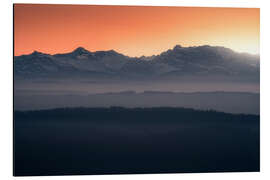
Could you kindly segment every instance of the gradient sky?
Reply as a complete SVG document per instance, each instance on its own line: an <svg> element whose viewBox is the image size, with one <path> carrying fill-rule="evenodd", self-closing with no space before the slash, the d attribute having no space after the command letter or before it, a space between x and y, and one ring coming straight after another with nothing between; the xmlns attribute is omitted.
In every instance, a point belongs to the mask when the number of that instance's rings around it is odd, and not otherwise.
<svg viewBox="0 0 270 180"><path fill-rule="evenodd" d="M14 41L15 55L29 54L35 50L52 54L69 52L80 46L92 51L113 49L126 55L132 56L151 55L157 54L172 48L177 44L184 46L211 45L228 47L236 51L252 53L259 53L260 10L257 8L220 8L166 7L128 6L105 6L83 5L49 5L17 4L14 7Z"/></svg>

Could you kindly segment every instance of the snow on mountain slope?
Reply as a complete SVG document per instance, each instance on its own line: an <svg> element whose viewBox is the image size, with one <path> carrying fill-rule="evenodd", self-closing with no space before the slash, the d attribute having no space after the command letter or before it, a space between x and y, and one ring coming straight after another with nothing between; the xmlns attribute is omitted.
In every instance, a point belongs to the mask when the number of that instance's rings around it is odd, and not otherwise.
<svg viewBox="0 0 270 180"><path fill-rule="evenodd" d="M210 77L219 76L224 76L232 78L236 77L240 77L257 81L259 80L260 58L259 56L235 52L230 49L224 47L208 46L180 47L182 46L177 45L173 48L156 56L146 57L143 56L138 58L125 56L113 50L107 51L101 51L91 52L81 47L80 47L69 53L51 55L34 51L32 54L19 56L14 57L14 70L15 78L57 78L64 77L71 78L76 76L79 77L93 77L97 78L102 76L111 77L133 77L137 78L160 77L172 77L176 78L186 76L206 76Z"/></svg>

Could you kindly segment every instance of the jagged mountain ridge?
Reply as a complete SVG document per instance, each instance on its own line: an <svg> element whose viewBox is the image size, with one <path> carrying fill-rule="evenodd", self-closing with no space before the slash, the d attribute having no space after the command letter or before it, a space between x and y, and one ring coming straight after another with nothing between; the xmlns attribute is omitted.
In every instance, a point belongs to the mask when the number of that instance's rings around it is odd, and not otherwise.
<svg viewBox="0 0 270 180"><path fill-rule="evenodd" d="M14 56L14 72L15 78L29 79L36 78L71 78L76 77L85 78L89 77L100 78L133 78L137 79L158 78L181 78L186 76L201 77L205 76L209 77L220 76L232 78L238 77L251 77L254 81L259 81L259 56L235 52L232 50L224 47L214 46L209 46L181 47L180 45L176 45L173 49L163 52L159 55L148 57L129 57L112 50L91 52L81 47L80 47L69 53L51 55L35 51L32 54L19 56Z"/></svg>

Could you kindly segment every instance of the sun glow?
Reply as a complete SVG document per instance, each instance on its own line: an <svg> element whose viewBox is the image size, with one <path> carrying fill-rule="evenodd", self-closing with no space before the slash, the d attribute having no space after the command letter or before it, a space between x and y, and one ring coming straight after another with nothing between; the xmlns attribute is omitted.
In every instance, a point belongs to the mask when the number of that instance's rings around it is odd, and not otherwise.
<svg viewBox="0 0 270 180"><path fill-rule="evenodd" d="M69 52L77 47L82 46L91 51L114 49L119 52L131 56L137 56L158 54L179 44L183 46L196 46L201 45L224 46L240 52L246 52L255 54L259 53L260 10L257 8L218 8L188 7L158 7L136 6L106 6L84 5L49 5L15 4L14 11L14 39L15 55L27 54L35 50L51 54Z"/></svg>

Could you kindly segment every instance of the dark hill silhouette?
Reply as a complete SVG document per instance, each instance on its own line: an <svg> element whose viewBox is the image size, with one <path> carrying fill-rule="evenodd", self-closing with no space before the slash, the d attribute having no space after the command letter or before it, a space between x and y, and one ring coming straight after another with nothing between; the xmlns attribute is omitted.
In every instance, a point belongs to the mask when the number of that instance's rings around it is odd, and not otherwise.
<svg viewBox="0 0 270 180"><path fill-rule="evenodd" d="M199 111L191 109L162 107L158 108L132 108L113 107L109 108L68 108L34 111L18 111L14 112L15 128L14 144L16 148L14 152L15 176L37 175L110 174L145 173L169 173L192 172L224 172L259 171L259 116L253 115L233 114L210 111Z"/></svg>

